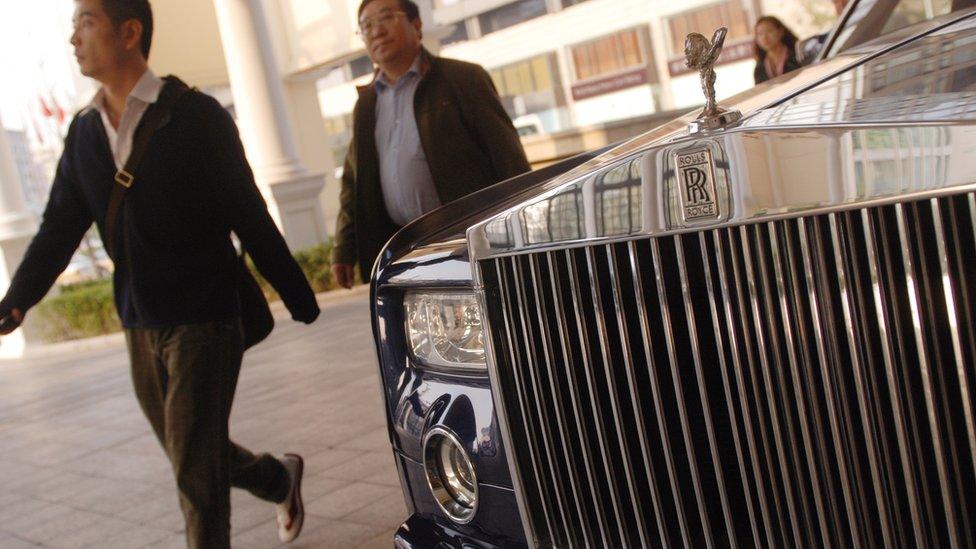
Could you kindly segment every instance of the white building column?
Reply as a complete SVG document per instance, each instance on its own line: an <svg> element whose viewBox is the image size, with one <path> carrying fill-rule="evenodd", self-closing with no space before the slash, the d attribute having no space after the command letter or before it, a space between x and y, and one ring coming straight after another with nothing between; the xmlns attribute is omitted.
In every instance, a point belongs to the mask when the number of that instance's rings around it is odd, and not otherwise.
<svg viewBox="0 0 976 549"><path fill-rule="evenodd" d="M285 102L283 86L261 0L213 0L219 28L239 125L248 157L271 212L293 251L307 248L322 242L327 232L319 197L325 182L324 174L310 173L300 161Z"/></svg>
<svg viewBox="0 0 976 549"><path fill-rule="evenodd" d="M23 196L20 180L2 121L0 119L0 297L6 293L14 272L21 262L27 247L37 228L35 219L27 210ZM0 338L0 357L9 358L22 356L26 346L23 330L18 329L10 335Z"/></svg>

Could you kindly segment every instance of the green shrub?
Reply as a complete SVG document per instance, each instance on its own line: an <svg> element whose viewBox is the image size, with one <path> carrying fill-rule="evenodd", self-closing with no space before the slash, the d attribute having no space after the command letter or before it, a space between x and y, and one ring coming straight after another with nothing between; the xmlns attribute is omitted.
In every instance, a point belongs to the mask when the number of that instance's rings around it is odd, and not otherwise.
<svg viewBox="0 0 976 549"><path fill-rule="evenodd" d="M115 309L111 278L62 286L57 294L44 299L27 317L34 316L32 324L40 333L41 339L51 342L71 340L116 332L122 328Z"/></svg>
<svg viewBox="0 0 976 549"><path fill-rule="evenodd" d="M308 280L314 292L318 293L334 289L338 287L333 279L331 271L331 257L333 245L331 239L324 243L295 253L294 257ZM247 264L269 301L278 301L280 297L266 280L259 274L250 257L247 257Z"/></svg>

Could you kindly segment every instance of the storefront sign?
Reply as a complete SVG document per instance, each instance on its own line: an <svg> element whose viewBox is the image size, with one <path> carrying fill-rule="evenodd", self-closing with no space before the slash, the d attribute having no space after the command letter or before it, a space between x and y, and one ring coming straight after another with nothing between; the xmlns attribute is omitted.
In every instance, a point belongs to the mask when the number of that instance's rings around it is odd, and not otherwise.
<svg viewBox="0 0 976 549"><path fill-rule="evenodd" d="M746 41L741 41L735 44L727 45L724 47L715 65L718 66L724 64L751 58L754 56L754 49L753 41L750 39ZM679 58L674 58L668 62L669 73L673 77L693 72L693 69L689 69L685 64L685 59L683 55Z"/></svg>
<svg viewBox="0 0 976 549"><path fill-rule="evenodd" d="M572 86L572 93L573 99L577 101L649 83L647 68L641 67L641 68L618 74L608 77L579 83Z"/></svg>

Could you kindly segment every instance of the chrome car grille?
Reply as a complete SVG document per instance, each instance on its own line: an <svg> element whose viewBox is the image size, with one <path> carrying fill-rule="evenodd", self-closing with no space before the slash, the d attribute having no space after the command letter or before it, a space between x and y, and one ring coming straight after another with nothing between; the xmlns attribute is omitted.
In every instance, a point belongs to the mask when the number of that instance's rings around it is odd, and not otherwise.
<svg viewBox="0 0 976 549"><path fill-rule="evenodd" d="M973 411L976 404L976 205L971 193L766 222L486 259L479 262L492 334L494 366L528 518L538 546L643 546L974 546L976 507L976 446Z"/></svg>

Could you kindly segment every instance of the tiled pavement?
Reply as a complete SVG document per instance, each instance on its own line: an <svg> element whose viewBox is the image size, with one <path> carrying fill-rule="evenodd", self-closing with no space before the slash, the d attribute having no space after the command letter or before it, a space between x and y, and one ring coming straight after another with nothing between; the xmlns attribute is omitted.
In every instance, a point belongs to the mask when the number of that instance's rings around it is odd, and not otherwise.
<svg viewBox="0 0 976 549"><path fill-rule="evenodd" d="M183 522L169 465L143 417L132 392L124 346L117 338L101 348L86 351L64 350L54 355L18 361L0 361L0 548L42 547L155 548L184 547ZM303 490L307 515L302 535L287 547L392 547L392 533L407 515L386 433L365 295L361 288L350 295L332 294L322 297L323 317L308 327L282 318L271 338L246 354L231 421L232 438L254 451L299 452L307 459ZM262 548L278 546L272 506L235 489L232 496L232 546Z"/></svg>

